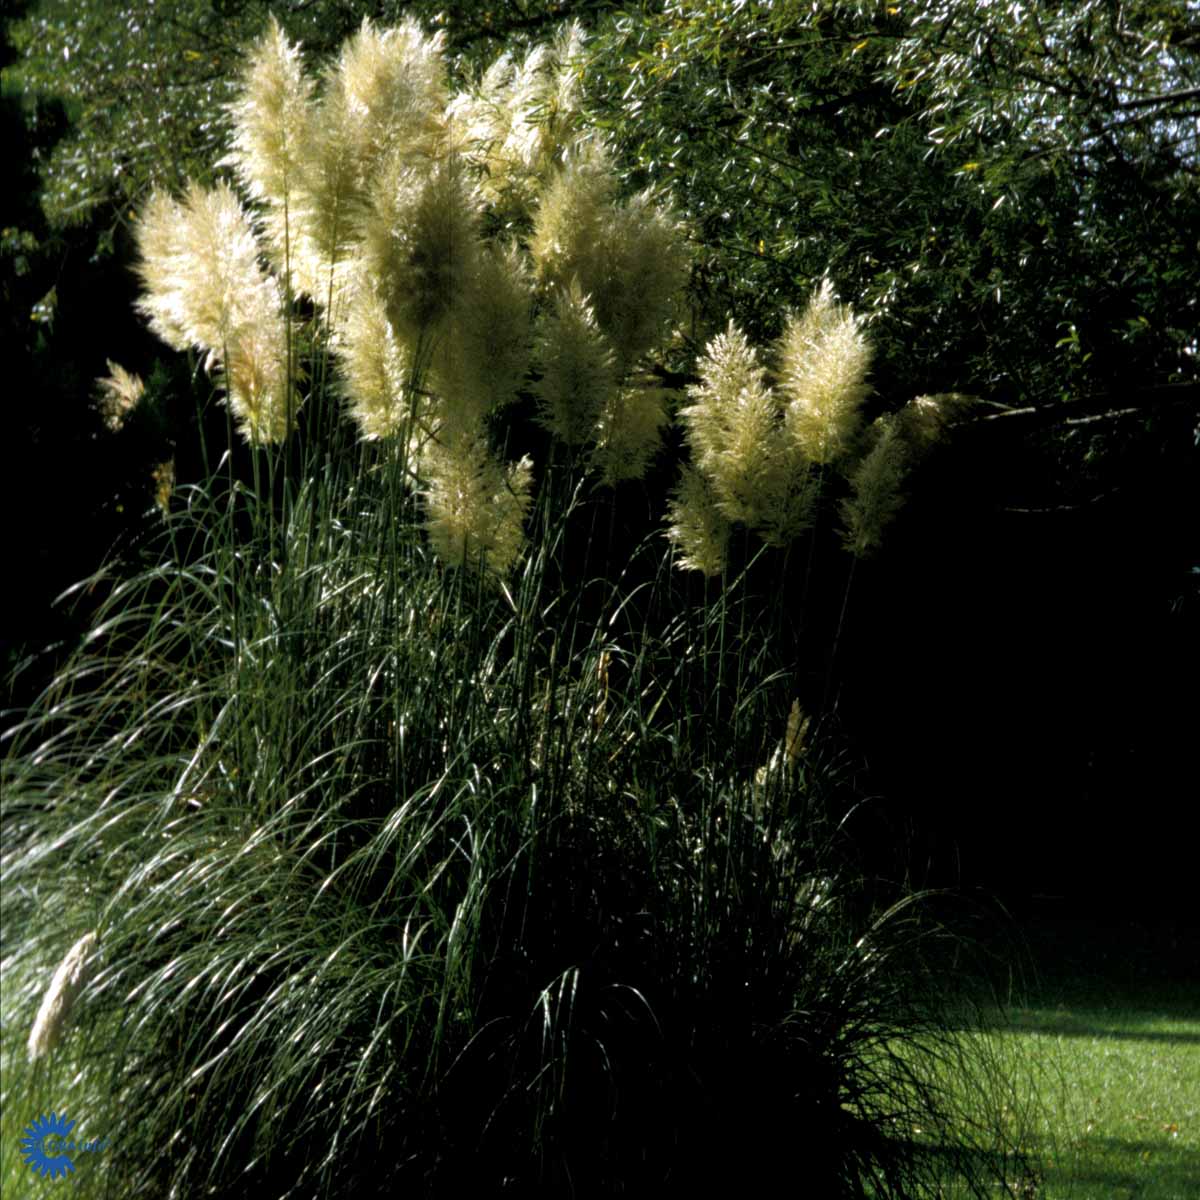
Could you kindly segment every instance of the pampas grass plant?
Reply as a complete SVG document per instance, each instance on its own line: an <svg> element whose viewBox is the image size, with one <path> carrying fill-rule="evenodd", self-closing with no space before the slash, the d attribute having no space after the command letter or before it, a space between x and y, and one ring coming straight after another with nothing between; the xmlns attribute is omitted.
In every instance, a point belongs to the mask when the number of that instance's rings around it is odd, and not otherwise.
<svg viewBox="0 0 1200 1200"><path fill-rule="evenodd" d="M637 368L665 340L683 273L681 231L648 194L623 204L603 152L570 136L579 37L486 76L473 101L450 101L436 38L366 26L318 84L273 24L251 56L235 116L234 160L251 209L227 186L152 199L140 223L146 315L171 345L201 350L251 451L252 479L239 477L227 448L211 478L178 487L142 570L112 585L86 643L28 717L7 732L4 799L4 1114L69 1103L112 1148L79 1173L80 1194L117 1197L614 1196L784 1188L825 1197L914 1197L952 1175L982 1196L1008 1150L956 1100L965 1079L991 1078L943 1015L915 898L863 888L848 835L849 783L791 697L789 675L737 575L716 586L675 574L653 527L630 557L580 579L564 569L568 541L604 499L585 499L584 482L612 485L647 470L671 403ZM842 452L857 419L865 359L856 324L822 291L790 340L840 359L836 396L789 365L779 395L832 423L799 459L748 347L730 332L703 367L675 533L687 566L719 572L732 523L772 529L764 498L804 494L772 454L801 472ZM552 449L540 463L509 455L504 413L528 400L537 403ZM533 198L528 248L489 235L488 206ZM520 105L474 150L461 126L481 127L480 96ZM761 464L751 437L728 463L719 443L745 420L770 442ZM544 129L529 114L533 96L561 101ZM588 213L596 243L579 242L566 213Z"/></svg>

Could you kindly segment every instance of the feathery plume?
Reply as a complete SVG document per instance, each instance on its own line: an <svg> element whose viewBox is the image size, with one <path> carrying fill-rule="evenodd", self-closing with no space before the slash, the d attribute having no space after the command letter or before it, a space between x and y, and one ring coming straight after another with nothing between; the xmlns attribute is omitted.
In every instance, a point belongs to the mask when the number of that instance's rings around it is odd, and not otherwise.
<svg viewBox="0 0 1200 1200"><path fill-rule="evenodd" d="M797 442L787 433L784 407L777 392L766 383L766 374L753 347L732 321L724 332L711 341L698 367L701 381L687 389L692 403L681 411L696 469L707 482L707 502L716 507L725 522L745 524L772 546L784 547L811 526L819 482ZM698 556L685 556L685 566Z"/></svg>
<svg viewBox="0 0 1200 1200"><path fill-rule="evenodd" d="M94 932L90 932L78 940L70 949L57 969L44 995L28 1040L28 1056L30 1061L35 1061L56 1046L70 1018L75 1001L90 976L95 961L94 954L97 939Z"/></svg>
<svg viewBox="0 0 1200 1200"><path fill-rule="evenodd" d="M232 189L226 183L207 190L192 183L182 204L155 192L137 225L141 261L139 271L145 290L138 306L156 333L177 350L194 346L207 352L207 367L223 370L228 402L244 435L255 444L278 440L287 434L293 392L288 372L288 331L277 281L262 268L251 223Z"/></svg>
<svg viewBox="0 0 1200 1200"><path fill-rule="evenodd" d="M305 148L312 139L311 118L313 84L304 74L299 47L289 42L277 19L271 14L265 33L253 49L241 78L239 97L229 108L233 124L232 151L221 164L233 166L251 198L265 205L264 232L276 263L285 271L290 269L293 239L300 236L301 193L304 183Z"/></svg>
<svg viewBox="0 0 1200 1200"><path fill-rule="evenodd" d="M532 464L528 456L506 468L493 458L481 436L464 436L431 445L425 459L429 480L425 495L427 515L426 528L436 555L448 565L484 570L496 581L505 577L519 561L524 548L524 522L531 502Z"/></svg>
<svg viewBox="0 0 1200 1200"><path fill-rule="evenodd" d="M764 503L774 489L768 485L777 468L772 461L779 417L779 402L765 383L765 371L744 334L731 321L727 329L710 342L698 367L701 381L687 390L692 403L680 411L693 452L694 463L711 483L714 500L726 520L757 527L764 519Z"/></svg>
<svg viewBox="0 0 1200 1200"><path fill-rule="evenodd" d="M553 311L542 321L535 353L543 375L535 385L544 426L568 445L578 446L596 437L597 424L617 389L615 357L607 340L598 328L593 311L577 281L573 280L569 286L558 293Z"/></svg>
<svg viewBox="0 0 1200 1200"><path fill-rule="evenodd" d="M688 260L681 223L648 189L621 206L615 202L617 179L605 144L595 139L580 143L545 190L535 220L530 248L540 279L551 287L564 288L576 280L593 307L597 322L613 344L619 375L628 373L640 357L661 342L686 280Z"/></svg>
<svg viewBox="0 0 1200 1200"><path fill-rule="evenodd" d="M801 708L798 699L794 699L790 708L784 738L771 755L767 763L757 769L754 783L761 789L767 787L771 776L794 772L798 769L803 757L811 721ZM762 811L762 797L756 797L756 808Z"/></svg>
<svg viewBox="0 0 1200 1200"><path fill-rule="evenodd" d="M479 198L469 180L463 161L456 155L440 161L413 165L395 157L388 161L373 189L370 208L363 225L362 267L376 285L395 331L415 344L419 338L430 335L455 310L479 262Z"/></svg>
<svg viewBox="0 0 1200 1200"><path fill-rule="evenodd" d="M665 405L667 393L663 388L651 387L625 387L611 393L603 407L596 428L596 444L591 455L592 466L599 471L601 484L614 487L619 482L643 478L653 458L661 446L661 429L669 420Z"/></svg>
<svg viewBox="0 0 1200 1200"><path fill-rule="evenodd" d="M359 31L345 42L329 86L332 102L344 109L347 129L358 166L359 184L365 189L378 165L395 153L407 158L427 156L438 151L444 135L443 114L447 101L442 32L426 38L416 20L410 17L394 28L378 29L366 18Z"/></svg>
<svg viewBox="0 0 1200 1200"><path fill-rule="evenodd" d="M870 346L861 332L858 318L848 308L837 304L828 278L816 292L803 316L791 319L780 344L781 387L787 399L786 426L790 436L807 459L820 464L831 462L846 452L860 428L860 407L870 390L866 381L871 359Z"/></svg>
<svg viewBox="0 0 1200 1200"><path fill-rule="evenodd" d="M301 185L290 199L288 263L293 290L324 309L328 320L335 325L341 318L353 275L352 261L360 238L365 203L359 178L360 168L350 127L353 115L326 94L310 113L308 141L301 147Z"/></svg>
<svg viewBox="0 0 1200 1200"><path fill-rule="evenodd" d="M915 453L919 454L935 445L944 435L947 429L957 422L977 401L976 397L959 393L941 393L914 397L899 411L898 418L902 424L904 436Z"/></svg>
<svg viewBox="0 0 1200 1200"><path fill-rule="evenodd" d="M138 270L144 293L136 306L149 321L151 330L174 350L186 351L196 342L188 318L188 309L179 280L180 273L191 270L189 262L190 255L184 206L164 191L154 190L137 220L135 233L140 259Z"/></svg>
<svg viewBox="0 0 1200 1200"><path fill-rule="evenodd" d="M659 204L653 192L647 189L631 198L626 204L612 207L604 226L601 250L602 262L588 267L592 275L583 282L592 299L600 325L611 337L622 373L630 371L640 357L659 345L674 315L688 275L688 255L683 236L683 228L670 209Z"/></svg>
<svg viewBox="0 0 1200 1200"><path fill-rule="evenodd" d="M362 281L349 296L344 319L336 341L350 414L357 424L364 438L372 440L407 434L409 461L418 461L421 447L431 431L430 415L423 397L413 386L414 361L411 348L397 337L389 321L382 301L367 281Z"/></svg>
<svg viewBox="0 0 1200 1200"><path fill-rule="evenodd" d="M441 34L426 38L411 18L395 29L377 30L368 20L344 45L338 61L326 75L321 101L310 112L299 162L301 183L290 205L296 221L290 231L290 263L294 289L326 308L331 322L340 322L353 282L353 261L378 188L385 188L403 165L427 161L445 146L443 111L446 96Z"/></svg>
<svg viewBox="0 0 1200 1200"><path fill-rule="evenodd" d="M915 397L896 414L886 414L875 420L869 430L869 449L847 474L852 492L842 503L843 543L854 555L865 557L879 549L884 533L901 509L905 499L903 485L908 475L944 436L947 429L975 403L974 397L957 393Z"/></svg>
<svg viewBox="0 0 1200 1200"><path fill-rule="evenodd" d="M543 191L535 218L530 249L540 280L551 288L564 289L577 279L584 294L589 296L603 288L609 265L606 249L609 222L617 188L617 179L608 150L599 139L592 138L578 144Z"/></svg>
<svg viewBox="0 0 1200 1200"><path fill-rule="evenodd" d="M901 425L894 415L886 414L873 421L870 431L872 446L849 475L851 494L840 504L844 529L841 541L856 556L863 557L877 550L882 543L882 535L901 509L904 498L902 488L910 466L909 456Z"/></svg>
<svg viewBox="0 0 1200 1200"><path fill-rule="evenodd" d="M469 261L469 269L446 335L436 344L431 371L433 391L455 404L444 411L444 418L476 428L488 415L515 401L528 371L532 346L532 287L528 267L516 243L502 247L490 243Z"/></svg>
<svg viewBox="0 0 1200 1200"><path fill-rule="evenodd" d="M694 467L685 465L669 506L670 525L667 532L668 539L677 546L680 552L679 566L684 569L697 570L710 577L721 574L725 565L730 526L717 505L703 475Z"/></svg>
<svg viewBox="0 0 1200 1200"><path fill-rule="evenodd" d="M175 461L173 457L156 465L151 472L151 477L155 490L155 502L164 516L168 515L170 510L170 500L174 490L176 477Z"/></svg>
<svg viewBox="0 0 1200 1200"><path fill-rule="evenodd" d="M578 23L572 23L549 45L534 46L519 65L508 53L501 55L484 74L476 87L453 98L446 112L463 144L470 147L481 169L480 185L489 203L529 210L541 185L554 167L560 165L575 134L580 106L583 33Z"/></svg>
<svg viewBox="0 0 1200 1200"><path fill-rule="evenodd" d="M107 360L110 375L97 380L98 396L98 406L107 428L112 432L118 432L138 405L144 393L144 383L140 377L127 371L111 360Z"/></svg>
<svg viewBox="0 0 1200 1200"><path fill-rule="evenodd" d="M252 444L281 442L288 435L293 414L294 394L286 353L287 326L279 311L262 313L259 321L249 321L230 338L221 371L230 405L241 433Z"/></svg>

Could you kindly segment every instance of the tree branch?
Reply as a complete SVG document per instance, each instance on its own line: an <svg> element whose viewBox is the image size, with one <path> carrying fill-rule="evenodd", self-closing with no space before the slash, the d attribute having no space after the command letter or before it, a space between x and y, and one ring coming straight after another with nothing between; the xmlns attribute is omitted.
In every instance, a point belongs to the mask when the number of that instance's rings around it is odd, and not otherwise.
<svg viewBox="0 0 1200 1200"><path fill-rule="evenodd" d="M1175 383L1142 389L1123 399L1136 399L1139 403L1113 406L1112 401L1117 397L1112 393L1096 393L1074 400L1051 405L1031 405L1018 408L1002 408L964 423L964 427L980 427L998 421L1013 421L1034 426L1082 425L1146 414L1149 409L1179 404L1190 404L1200 409L1200 383Z"/></svg>

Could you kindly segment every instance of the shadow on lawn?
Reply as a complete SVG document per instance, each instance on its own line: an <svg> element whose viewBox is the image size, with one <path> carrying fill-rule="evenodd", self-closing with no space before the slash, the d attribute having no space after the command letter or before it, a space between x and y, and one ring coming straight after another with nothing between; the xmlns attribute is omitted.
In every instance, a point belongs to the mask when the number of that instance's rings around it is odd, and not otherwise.
<svg viewBox="0 0 1200 1200"><path fill-rule="evenodd" d="M1157 1021L1172 1018L1156 1009L1142 1014L1125 1011L1115 1012L1099 1010L1068 1011L1045 1009L1017 1009L1010 1012L1006 1031L1018 1034L1033 1033L1161 1043L1171 1045L1200 1044L1200 1033L1188 1031L1176 1032L1130 1028L1141 1022Z"/></svg>
<svg viewBox="0 0 1200 1200"><path fill-rule="evenodd" d="M1135 1197L1145 1197L1149 1200L1186 1200L1200 1195L1200 1152L1160 1141L1136 1141L1106 1137L1094 1137L1075 1147L1072 1153L1056 1161L1046 1174L1047 1191L1052 1196L1103 1197L1107 1200L1131 1200Z"/></svg>
<svg viewBox="0 0 1200 1200"><path fill-rule="evenodd" d="M1099 1200L1132 1200L1143 1197L1147 1200L1189 1200L1200 1195L1200 1152L1170 1143L1095 1137L1070 1147L1034 1138L1023 1152L966 1151L961 1147L926 1145L921 1149L940 1165L939 1174L946 1186L941 1194L948 1197L969 1196L964 1168L968 1158L973 1162L975 1178L989 1178L999 1183L999 1194L1030 1200ZM955 1179L962 1180L961 1190L956 1189Z"/></svg>

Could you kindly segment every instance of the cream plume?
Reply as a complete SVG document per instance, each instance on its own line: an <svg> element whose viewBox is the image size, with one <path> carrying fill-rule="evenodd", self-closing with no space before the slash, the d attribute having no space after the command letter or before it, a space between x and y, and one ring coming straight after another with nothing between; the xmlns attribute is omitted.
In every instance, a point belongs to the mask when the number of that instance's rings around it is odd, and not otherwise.
<svg viewBox="0 0 1200 1200"><path fill-rule="evenodd" d="M679 566L684 569L698 570L707 576L719 575L725 567L730 526L717 505L703 475L693 467L685 465L682 470L680 480L669 506L670 525L666 536L679 550Z"/></svg>
<svg viewBox="0 0 1200 1200"><path fill-rule="evenodd" d="M802 317L790 320L780 346L781 379L780 386L787 399L786 426L792 439L806 458L819 465L833 461L849 449L861 425L860 406L871 390L865 380L871 363L871 350L860 329L859 319L847 308L837 304L828 278L818 288Z"/></svg>
<svg viewBox="0 0 1200 1200"><path fill-rule="evenodd" d="M137 306L156 333L177 350L195 346L207 354L207 366L223 373L228 402L243 433L252 443L276 441L287 434L292 398L288 369L288 331L277 281L262 268L251 222L231 188L224 184L207 190L192 184L182 203L156 192L136 225L141 261L139 270L145 291Z"/></svg>
<svg viewBox="0 0 1200 1200"><path fill-rule="evenodd" d="M869 449L847 474L852 492L841 504L844 546L858 557L865 557L880 549L885 532L901 510L905 499L904 484L908 475L943 437L946 431L975 401L973 397L955 393L945 393L932 396L921 396L909 401L898 413L879 416L868 430Z"/></svg>
<svg viewBox="0 0 1200 1200"><path fill-rule="evenodd" d="M666 406L667 391L653 386L627 386L610 394L602 407L596 429L596 443L591 455L592 466L596 469L603 485L612 486L624 481L642 479L661 446L661 428L669 422Z"/></svg>
<svg viewBox="0 0 1200 1200"><path fill-rule="evenodd" d="M396 334L413 342L433 335L458 306L479 264L479 198L458 155L440 161L411 164L395 157L387 163L373 187L370 207L363 224L362 268L374 282Z"/></svg>
<svg viewBox="0 0 1200 1200"><path fill-rule="evenodd" d="M894 415L883 415L873 423L870 430L871 448L850 473L851 495L841 503L841 512L844 526L843 543L856 556L866 555L879 547L883 531L891 524L903 503L902 486L909 469L907 448Z"/></svg>
<svg viewBox="0 0 1200 1200"><path fill-rule="evenodd" d="M615 357L607 340L597 325L593 311L576 279L557 294L553 311L542 320L535 355L541 369L541 377L535 386L540 403L541 419L546 428L568 445L579 446L595 438L600 417L614 396L617 386Z"/></svg>
<svg viewBox="0 0 1200 1200"><path fill-rule="evenodd" d="M581 27L575 22L562 31L552 44L533 47L519 65L507 52L495 61L476 86L452 99L447 115L480 168L480 185L489 203L528 211L548 174L561 163L576 134L581 98L581 62L584 37Z"/></svg>
<svg viewBox="0 0 1200 1200"><path fill-rule="evenodd" d="M491 242L468 259L468 273L464 278L445 333L435 344L431 367L431 388L447 400L445 418L473 427L516 399L528 372L532 347L532 285L526 260L516 243L501 246Z"/></svg>
<svg viewBox="0 0 1200 1200"><path fill-rule="evenodd" d="M110 375L97 380L99 408L107 428L112 432L118 432L140 403L145 390L143 380L111 360L107 360Z"/></svg>
<svg viewBox="0 0 1200 1200"><path fill-rule="evenodd" d="M463 436L431 444L425 459L429 482L425 492L427 516L426 527L434 552L448 565L484 570L497 581L506 576L518 562L525 548L524 523L531 501L532 463L527 457L505 468L493 458L481 436Z"/></svg>
<svg viewBox="0 0 1200 1200"><path fill-rule="evenodd" d="M725 332L711 340L699 365L700 383L687 389L692 403L680 411L693 452L693 462L711 483L714 500L727 520L754 526L761 522L763 501L769 496L768 481L773 469L771 461L779 415L779 403L765 382L765 371L744 334L731 322Z"/></svg>
<svg viewBox="0 0 1200 1200"><path fill-rule="evenodd" d="M27 1050L30 1061L35 1061L57 1045L70 1019L76 999L89 978L95 963L96 933L90 932L78 940L70 949L57 969L44 995L28 1040Z"/></svg>
<svg viewBox="0 0 1200 1200"><path fill-rule="evenodd" d="M304 73L299 47L290 43L273 14L265 33L253 49L241 79L239 98L229 107L233 122L232 151L224 161L235 168L250 197L264 206L265 236L279 267L287 270L294 253L301 254L299 243L294 249L291 242L301 237L306 146L312 144L311 111L314 86Z"/></svg>

